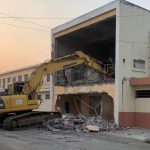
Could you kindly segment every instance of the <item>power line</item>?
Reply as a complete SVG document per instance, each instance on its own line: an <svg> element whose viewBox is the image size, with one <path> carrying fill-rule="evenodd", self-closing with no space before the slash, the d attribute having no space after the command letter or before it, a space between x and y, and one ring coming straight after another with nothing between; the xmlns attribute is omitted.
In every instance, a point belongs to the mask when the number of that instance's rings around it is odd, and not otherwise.
<svg viewBox="0 0 150 150"><path fill-rule="evenodd" d="M41 24L30 21L25 20L21 20L21 21L30 23L36 25L47 28L51 28L49 26L41 25Z"/></svg>
<svg viewBox="0 0 150 150"><path fill-rule="evenodd" d="M19 17L10 15L3 12L0 12L0 14L1 14L5 16L8 16L6 17L2 17L4 16L0 17L1 18L8 18L13 19L11 18L16 19L73 19L75 18L63 17L44 17L46 18L42 17Z"/></svg>
<svg viewBox="0 0 150 150"><path fill-rule="evenodd" d="M10 15L3 12L0 12L1 15L4 15L1 17L0 18L5 18L14 19L18 20L17 19L21 21L30 23L36 25L43 27L50 28L47 26L43 25L27 20L23 20L26 19L32 19L30 18L34 19L34 18L30 17L15 17ZM2 24L15 27L22 28L26 29L39 31L44 32L49 32L46 30L35 28L30 27L26 26L12 24L0 21L0 24ZM37 18L39 19L41 19L41 18ZM54 18L57 19L59 18ZM35 20L36 19L37 19L36 17ZM62 17L61 19L63 19Z"/></svg>
<svg viewBox="0 0 150 150"><path fill-rule="evenodd" d="M14 19L35 19L44 20L42 19L47 20L56 20L60 19L58 20L63 19L61 20L66 19L75 19L73 18L67 18L53 17L48 17L44 18L40 17L17 17L13 16L9 16L7 17L0 17L1 18Z"/></svg>
<svg viewBox="0 0 150 150"><path fill-rule="evenodd" d="M64 20L67 19L65 20L70 19L74 19L76 18L62 17L23 17L25 16L19 17L15 16L11 16L3 17L5 16L0 16L0 18L13 19L29 19L33 20L31 19L37 20L35 19L39 20L37 19L42 20ZM125 15L115 16L118 17L132 17L136 16L134 17L139 16L150 16L150 14L140 14L142 15L137 14L131 15L133 14L129 15ZM85 16L84 18L86 18Z"/></svg>
<svg viewBox="0 0 150 150"><path fill-rule="evenodd" d="M24 26L11 24L3 22L0 21L0 24L2 24L15 27L27 29L32 30L44 32L50 32L45 30L44 30L36 28L35 28Z"/></svg>
<svg viewBox="0 0 150 150"><path fill-rule="evenodd" d="M48 26L42 25L41 24L30 21L24 20L20 19L22 20L19 19L21 21L30 23L36 25L44 27L49 28ZM18 18L15 18L12 16L8 14L1 12L0 13L0 14L4 15L8 17L10 17L10 19L16 19ZM2 18L1 16L0 18Z"/></svg>

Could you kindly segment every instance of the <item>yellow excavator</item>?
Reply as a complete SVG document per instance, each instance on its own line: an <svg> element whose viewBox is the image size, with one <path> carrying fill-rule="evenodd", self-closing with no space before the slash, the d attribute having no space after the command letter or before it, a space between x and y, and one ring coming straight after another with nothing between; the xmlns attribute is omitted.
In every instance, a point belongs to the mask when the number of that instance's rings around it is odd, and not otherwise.
<svg viewBox="0 0 150 150"><path fill-rule="evenodd" d="M103 64L102 62L96 60L80 51L77 51L73 54L69 55L55 59L53 59L48 62L42 63L31 75L29 80L25 82L18 82L10 84L8 89L7 92L3 93L0 94L0 119L2 123L4 128L8 130L13 130L20 127L27 126L33 124L42 122L42 121L50 116L50 113L53 113L53 116L58 117L60 113L54 112L40 112L34 111L32 110L37 109L39 108L38 97L38 93L42 83L42 78L48 73L52 73L69 68L82 64L83 64L94 69L99 72L107 76L111 76L112 66L112 65Z"/></svg>

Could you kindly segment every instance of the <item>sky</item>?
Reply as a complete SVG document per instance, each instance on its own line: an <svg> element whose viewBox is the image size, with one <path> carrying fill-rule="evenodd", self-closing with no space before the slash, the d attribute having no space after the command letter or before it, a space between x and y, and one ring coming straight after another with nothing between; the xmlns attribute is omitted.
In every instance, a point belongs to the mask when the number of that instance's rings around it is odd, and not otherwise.
<svg viewBox="0 0 150 150"><path fill-rule="evenodd" d="M72 19L84 14L97 8L112 1L113 0L0 0L0 73L11 70L40 63L50 58L51 43L50 42L50 30L54 27L64 23ZM140 6L141 6L150 10L150 0L128 0Z"/></svg>

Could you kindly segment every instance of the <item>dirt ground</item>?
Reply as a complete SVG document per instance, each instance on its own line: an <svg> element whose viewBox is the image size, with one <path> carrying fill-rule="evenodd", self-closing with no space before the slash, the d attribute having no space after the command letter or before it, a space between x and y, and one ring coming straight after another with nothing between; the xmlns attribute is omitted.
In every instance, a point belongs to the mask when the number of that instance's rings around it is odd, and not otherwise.
<svg viewBox="0 0 150 150"><path fill-rule="evenodd" d="M150 149L150 145L135 140L124 138L118 138L100 134L102 133L96 133L88 134L90 133L84 134L54 134L49 131L44 130L40 128L37 128L33 127L35 128L26 129L15 131L6 131L2 129L0 129L0 150L110 150L148 150Z"/></svg>

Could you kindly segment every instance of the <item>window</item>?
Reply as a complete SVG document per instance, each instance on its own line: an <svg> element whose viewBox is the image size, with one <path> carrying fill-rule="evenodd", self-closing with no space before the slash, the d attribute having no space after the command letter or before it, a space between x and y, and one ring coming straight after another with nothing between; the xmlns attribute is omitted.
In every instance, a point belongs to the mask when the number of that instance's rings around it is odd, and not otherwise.
<svg viewBox="0 0 150 150"><path fill-rule="evenodd" d="M136 93L136 98L150 98L150 90L137 90Z"/></svg>
<svg viewBox="0 0 150 150"><path fill-rule="evenodd" d="M3 88L5 88L5 79L3 79Z"/></svg>
<svg viewBox="0 0 150 150"><path fill-rule="evenodd" d="M45 99L50 99L50 94L46 94L45 97Z"/></svg>
<svg viewBox="0 0 150 150"><path fill-rule="evenodd" d="M47 74L47 82L50 82L50 74Z"/></svg>
<svg viewBox="0 0 150 150"><path fill-rule="evenodd" d="M22 80L22 75L19 75L18 77L18 81L21 82Z"/></svg>
<svg viewBox="0 0 150 150"><path fill-rule="evenodd" d="M25 74L24 76L24 80L27 81L28 79L28 74Z"/></svg>
<svg viewBox="0 0 150 150"><path fill-rule="evenodd" d="M136 69L141 70L145 70L145 60L139 59L134 59L133 62L133 67Z"/></svg>
<svg viewBox="0 0 150 150"><path fill-rule="evenodd" d="M13 77L13 81L15 84L16 80L16 77Z"/></svg>
<svg viewBox="0 0 150 150"><path fill-rule="evenodd" d="M7 78L8 84L9 84L11 80L9 77L8 80Z"/></svg>

